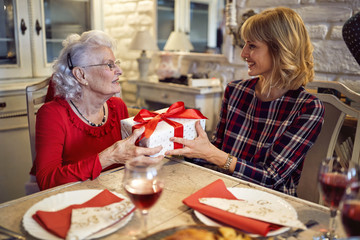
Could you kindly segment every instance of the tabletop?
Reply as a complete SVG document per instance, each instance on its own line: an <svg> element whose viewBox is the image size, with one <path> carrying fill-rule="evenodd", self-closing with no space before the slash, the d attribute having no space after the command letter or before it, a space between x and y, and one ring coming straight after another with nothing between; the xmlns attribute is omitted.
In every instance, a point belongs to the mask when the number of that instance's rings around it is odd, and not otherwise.
<svg viewBox="0 0 360 240"><path fill-rule="evenodd" d="M227 187L238 187L251 188L267 192L280 197L293 206L297 212L299 220L304 223L311 219L320 222L318 226L303 232L296 239L312 239L312 237L319 229L328 225L329 217L329 211L326 207L259 186L210 169L204 168L182 160L174 158L170 159L165 158L163 168L165 179L165 187L159 201L150 210L148 217L148 222L149 234L173 227L196 224L202 224L195 215L193 210L182 203L182 200L207 185L221 178ZM23 235L28 239L36 239L25 230L22 223L23 216L31 206L43 199L62 192L89 189L107 189L125 195L126 194L122 186L124 167L120 168L104 173L94 180L90 180L67 184L17 199L0 204L0 225ZM138 214L134 214L129 223L112 234L103 237L103 239L127 239L129 232L139 227L140 222ZM341 236L345 236L340 223L337 231Z"/></svg>

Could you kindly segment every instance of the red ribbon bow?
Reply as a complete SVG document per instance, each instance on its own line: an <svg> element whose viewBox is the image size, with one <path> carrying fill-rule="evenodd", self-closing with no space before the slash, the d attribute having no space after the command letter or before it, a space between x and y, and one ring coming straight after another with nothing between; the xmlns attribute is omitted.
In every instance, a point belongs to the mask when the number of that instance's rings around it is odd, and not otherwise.
<svg viewBox="0 0 360 240"><path fill-rule="evenodd" d="M141 135L140 140L144 138L149 138L155 130L157 125L161 121L165 121L170 125L174 127L174 137L183 137L183 125L177 122L173 121L167 118L175 118L198 119L207 119L199 110L193 109L185 109L183 102L176 102L170 106L168 110L164 113L151 112L145 109L140 110L140 112L135 116L133 120L140 123L133 126L132 130L141 128L142 126L146 127L144 133ZM174 148L182 148L182 144L174 143Z"/></svg>

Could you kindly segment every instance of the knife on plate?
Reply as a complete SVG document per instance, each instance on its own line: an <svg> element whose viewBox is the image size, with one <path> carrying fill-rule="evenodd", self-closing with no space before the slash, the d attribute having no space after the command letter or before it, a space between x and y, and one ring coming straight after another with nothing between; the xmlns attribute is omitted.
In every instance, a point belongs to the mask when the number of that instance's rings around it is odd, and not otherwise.
<svg viewBox="0 0 360 240"><path fill-rule="evenodd" d="M281 236L277 236L276 239L280 240L289 238L290 237L297 237L300 233L304 231L304 229L299 229L295 230L291 230L282 234L279 235ZM306 222L305 225L307 228L308 229L320 223L314 220L310 220Z"/></svg>
<svg viewBox="0 0 360 240"><path fill-rule="evenodd" d="M2 226L0 226L0 233L1 233L14 238L17 239L25 240L26 238L20 234L6 228Z"/></svg>

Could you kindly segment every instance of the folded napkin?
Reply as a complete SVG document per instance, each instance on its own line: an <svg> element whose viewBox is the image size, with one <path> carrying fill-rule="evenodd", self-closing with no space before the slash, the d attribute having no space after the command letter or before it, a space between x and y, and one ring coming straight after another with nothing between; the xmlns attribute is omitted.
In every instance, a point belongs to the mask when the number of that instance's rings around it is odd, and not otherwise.
<svg viewBox="0 0 360 240"><path fill-rule="evenodd" d="M199 201L204 204L229 212L239 215L263 221L267 222L281 225L289 227L298 228L305 230L306 226L302 222L297 219L297 215L294 216L291 212L284 210L284 206L280 204L275 204L272 202L265 199L260 199L257 201L250 202L246 200L233 200L221 198L200 198Z"/></svg>
<svg viewBox="0 0 360 240"><path fill-rule="evenodd" d="M72 211L71 222L71 226L66 237L66 240L75 240L84 239L100 231L117 223L122 219L130 214L134 208L134 206L130 200L122 200L124 201L114 203L103 207L96 207L73 209Z"/></svg>
<svg viewBox="0 0 360 240"><path fill-rule="evenodd" d="M98 207L103 207L113 203L120 202L124 200L113 194L109 190L105 189L95 196L86 202L81 204L77 204L71 205L63 209L56 211L43 211L39 210L32 216L34 220L40 224L43 228L55 235L61 238L65 238L70 228L71 224L71 218L72 210L81 208ZM133 207L132 211L135 209Z"/></svg>
<svg viewBox="0 0 360 240"><path fill-rule="evenodd" d="M271 231L276 230L282 227L282 226L265 222L224 211L220 209L207 205L200 203L199 198L220 198L231 199L236 200L237 198L229 191L227 189L223 181L219 179L196 192L183 200L183 203L197 211L205 215L221 222L237 228L250 233L253 233L265 236Z"/></svg>

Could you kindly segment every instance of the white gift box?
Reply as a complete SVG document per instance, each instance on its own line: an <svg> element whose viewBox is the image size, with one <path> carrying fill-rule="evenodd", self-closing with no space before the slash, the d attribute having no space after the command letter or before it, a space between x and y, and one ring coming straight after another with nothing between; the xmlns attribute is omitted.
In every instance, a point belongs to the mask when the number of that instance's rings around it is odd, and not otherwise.
<svg viewBox="0 0 360 240"><path fill-rule="evenodd" d="M164 121L158 123L156 128L150 137L151 138L144 138L139 142L139 146L147 147L151 148L156 147L161 145L163 147L161 151L157 154L151 155L153 157L160 155L165 155L166 151L174 149L174 143L170 141L170 137L174 137L175 128ZM173 121L174 121L183 125L183 138L186 139L192 140L196 138L197 134L195 127L196 121L200 121L200 125L204 130L205 128L206 119L196 119L174 118L168 118ZM123 139L127 137L132 134L132 127L140 122L133 121L134 117L121 120L121 133ZM167 108L162 109L155 112L161 113L166 112Z"/></svg>

